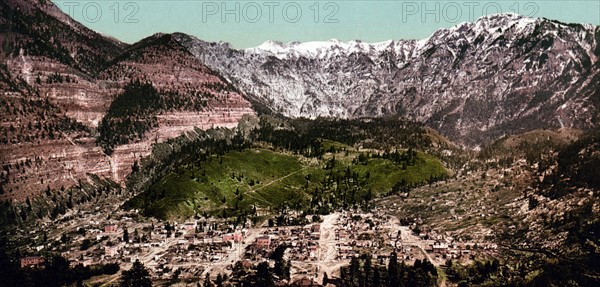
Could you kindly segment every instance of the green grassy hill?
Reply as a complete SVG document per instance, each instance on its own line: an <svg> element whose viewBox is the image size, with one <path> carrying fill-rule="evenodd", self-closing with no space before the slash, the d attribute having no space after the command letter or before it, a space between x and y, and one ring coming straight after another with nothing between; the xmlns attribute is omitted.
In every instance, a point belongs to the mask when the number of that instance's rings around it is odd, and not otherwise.
<svg viewBox="0 0 600 287"><path fill-rule="evenodd" d="M388 191L398 182L403 181L410 186L416 186L424 184L433 178L440 178L447 175L447 171L437 158L424 153L418 153L416 161L414 165L408 166L404 169L400 166L388 160L379 158L371 159L364 165L360 164L356 165L356 169L362 174L370 173L370 178L367 184L367 187L377 191Z"/></svg>
<svg viewBox="0 0 600 287"><path fill-rule="evenodd" d="M288 180L277 180L283 177L300 171L304 168L296 157L262 149L249 149L242 151L232 151L221 157L213 156L199 164L188 164L179 167L151 186L149 190L133 199L131 203L136 207L145 209L148 214L162 218L166 218L174 216L191 216L197 211L208 211L225 208L235 208L236 201L239 208L245 208L254 204L261 205L274 205L287 198L294 197L293 193L276 191L280 188L293 188L295 178L288 178ZM277 197L270 196L270 192L279 194ZM237 200L240 195L242 200Z"/></svg>
<svg viewBox="0 0 600 287"><path fill-rule="evenodd" d="M215 155L201 159L197 159L175 167L171 172L157 181L145 192L132 199L127 205L134 208L140 208L148 215L164 219L185 217L205 213L226 217L238 215L242 213L251 214L258 208L264 209L285 207L300 210L307 210L311 203L336 207L339 201L346 201L356 205L369 192L375 196L387 194L399 182L412 186L423 184L432 179L446 176L447 172L439 160L425 153L416 153L414 164L402 166L387 159L379 158L369 158L359 162L355 160L360 153L356 151L352 151L345 145L335 142L326 141L323 145L324 150L330 151L320 158L307 158L289 153L260 148L245 149L240 151L230 151L221 156ZM314 200L318 195L320 200Z"/></svg>

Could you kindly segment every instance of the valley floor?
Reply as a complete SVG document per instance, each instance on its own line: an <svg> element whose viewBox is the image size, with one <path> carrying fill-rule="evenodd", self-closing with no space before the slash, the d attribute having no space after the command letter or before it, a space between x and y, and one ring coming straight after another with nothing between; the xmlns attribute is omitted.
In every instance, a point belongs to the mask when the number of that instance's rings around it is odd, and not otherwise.
<svg viewBox="0 0 600 287"><path fill-rule="evenodd" d="M425 259L441 267L447 258L462 259L465 263L476 257L495 254L495 245L489 242L460 242L430 233L415 234L408 226L401 225L399 218L388 215L380 206L370 212L352 211L337 212L321 217L319 222L301 226L268 227L266 222L260 225L233 228L224 221L215 219L201 220L190 220L183 222L164 222L139 216L135 213L116 209L108 214L103 210L92 212L74 212L63 219L31 232L30 236L41 237L46 231L49 243L35 247L40 250L60 251L73 265L79 264L88 265L118 263L123 271L131 268L133 261L138 260L150 269L152 277L157 283L164 282L193 285L207 275L230 274L236 262L253 265L268 259L268 255L281 244L289 246L284 257L291 261L291 281L306 277L321 282L325 273L330 278L340 277L340 267L348 265L351 257L366 253L370 254L379 262L385 262L391 252L398 252L399 258L408 263ZM108 285L119 282L120 272L111 276L95 277L86 282ZM127 243L123 239L126 230L128 234ZM63 243L59 242L65 235L68 239ZM480 246L478 250L468 248L476 245ZM83 249L82 244L92 245ZM172 280L177 272L177 281Z"/></svg>

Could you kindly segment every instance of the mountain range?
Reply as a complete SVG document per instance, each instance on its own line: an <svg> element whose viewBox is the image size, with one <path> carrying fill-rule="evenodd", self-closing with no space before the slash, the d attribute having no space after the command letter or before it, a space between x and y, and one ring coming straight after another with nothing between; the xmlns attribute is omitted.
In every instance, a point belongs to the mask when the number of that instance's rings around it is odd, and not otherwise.
<svg viewBox="0 0 600 287"><path fill-rule="evenodd" d="M343 42L332 40L324 42L294 43L267 42L257 47L243 50L233 49L228 43L210 43L185 34L157 34L130 45L97 33L74 21L49 1L9 0L0 3L0 56L3 60L0 69L0 163L3 167L0 176L0 199L23 201L47 190L58 190L89 181L92 174L121 183L129 173L134 163L150 153L153 145L198 128L234 127L245 114L268 113L285 117L337 118L401 117L423 123L463 146L472 147L481 146L505 135L546 128L590 128L597 122L600 105L600 30L598 26L563 23L546 19L534 19L512 14L493 15L436 32L428 39L391 41L372 44L359 41Z"/></svg>
<svg viewBox="0 0 600 287"><path fill-rule="evenodd" d="M226 43L208 43L190 36L177 33L176 38L195 55L209 66L223 74L251 99L274 112L291 117L330 117L353 118L398 115L424 123L459 143L472 147L487 143L504 135L523 132L534 129L570 127L587 128L597 121L600 93L599 84L600 28L590 25L570 24L544 19L535 19L513 14L484 16L475 22L439 30L430 37L419 41L390 41L372 44L355 41L345 43L335 40L323 42L293 43L266 42L258 47L242 50L234 50Z"/></svg>

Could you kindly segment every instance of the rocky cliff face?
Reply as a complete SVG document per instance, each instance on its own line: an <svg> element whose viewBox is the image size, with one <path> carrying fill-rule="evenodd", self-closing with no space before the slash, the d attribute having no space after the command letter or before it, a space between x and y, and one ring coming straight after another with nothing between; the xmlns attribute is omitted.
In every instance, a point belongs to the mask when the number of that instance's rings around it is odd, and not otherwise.
<svg viewBox="0 0 600 287"><path fill-rule="evenodd" d="M133 162L150 153L152 145L180 135L195 128L234 127L243 114L254 114L249 102L218 74L208 68L168 35L156 35L129 46L91 31L64 14L49 1L9 0L0 3L0 37L2 64L0 68L0 130L0 200L24 201L46 191L52 193L89 180L89 175L95 175L121 183L130 172ZM151 112L157 124L142 136L116 146L109 156L97 142L98 128L116 97L123 92L123 87L135 80L147 82L160 92L160 96L169 104Z"/></svg>
<svg viewBox="0 0 600 287"><path fill-rule="evenodd" d="M212 71L191 54L170 35L157 34L135 44L118 57L109 68L101 72L98 78L108 86L122 87L134 81L151 83L154 89L158 90L157 106L153 107L149 116L156 118L156 125L141 137L116 148L113 156L118 164L113 164L113 178L121 180L129 173L134 160L148 155L151 150L151 144L176 137L197 127L204 129L220 127L234 128L244 114L254 114L251 104L232 86L223 80L220 75ZM134 119L145 112L136 111L136 114L127 114L111 115L109 109L109 115L118 117L118 120ZM115 101L110 107L114 107Z"/></svg>
<svg viewBox="0 0 600 287"><path fill-rule="evenodd" d="M355 41L345 43L334 40L325 42L289 43L267 42L255 48L235 51L225 43L207 43L189 36L178 34L177 39L206 64L222 73L253 99L274 111L292 117L368 117L397 114L421 121L457 141L470 146L476 146L506 134L516 133L539 128L590 127L597 119L600 77L598 59L600 55L600 29L594 26L562 23L544 19L534 19L511 14L503 14L483 17L474 22L435 32L430 38L418 41L390 41L372 44Z"/></svg>
<svg viewBox="0 0 600 287"><path fill-rule="evenodd" d="M114 56L118 55L127 46L116 40L101 35L87 28L74 20L64 13L50 1L30 0L8 0L0 2L0 24L2 36L0 40L2 47L1 54L2 58L11 58L23 53L27 56L37 56L55 60L73 68L83 74L94 75L106 67Z"/></svg>

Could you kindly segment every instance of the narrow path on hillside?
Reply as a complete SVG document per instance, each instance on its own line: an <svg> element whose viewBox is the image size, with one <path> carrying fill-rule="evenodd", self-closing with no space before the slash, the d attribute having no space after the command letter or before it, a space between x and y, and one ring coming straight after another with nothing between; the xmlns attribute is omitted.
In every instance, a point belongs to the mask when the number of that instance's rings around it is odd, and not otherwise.
<svg viewBox="0 0 600 287"><path fill-rule="evenodd" d="M269 201L261 197L254 196L250 193L255 193L259 190L271 185L275 183L285 179L302 171L307 169L309 167L303 167L303 168L288 174L282 177L273 180L269 182L254 189L249 190L249 191L244 194L245 196L249 196L255 199L260 200L266 203L271 204Z"/></svg>
<svg viewBox="0 0 600 287"><path fill-rule="evenodd" d="M309 167L306 167L302 168L289 174L274 180L257 188L251 190L248 192L254 192L263 188L271 185L276 182L280 181L291 176L304 170L308 168Z"/></svg>

